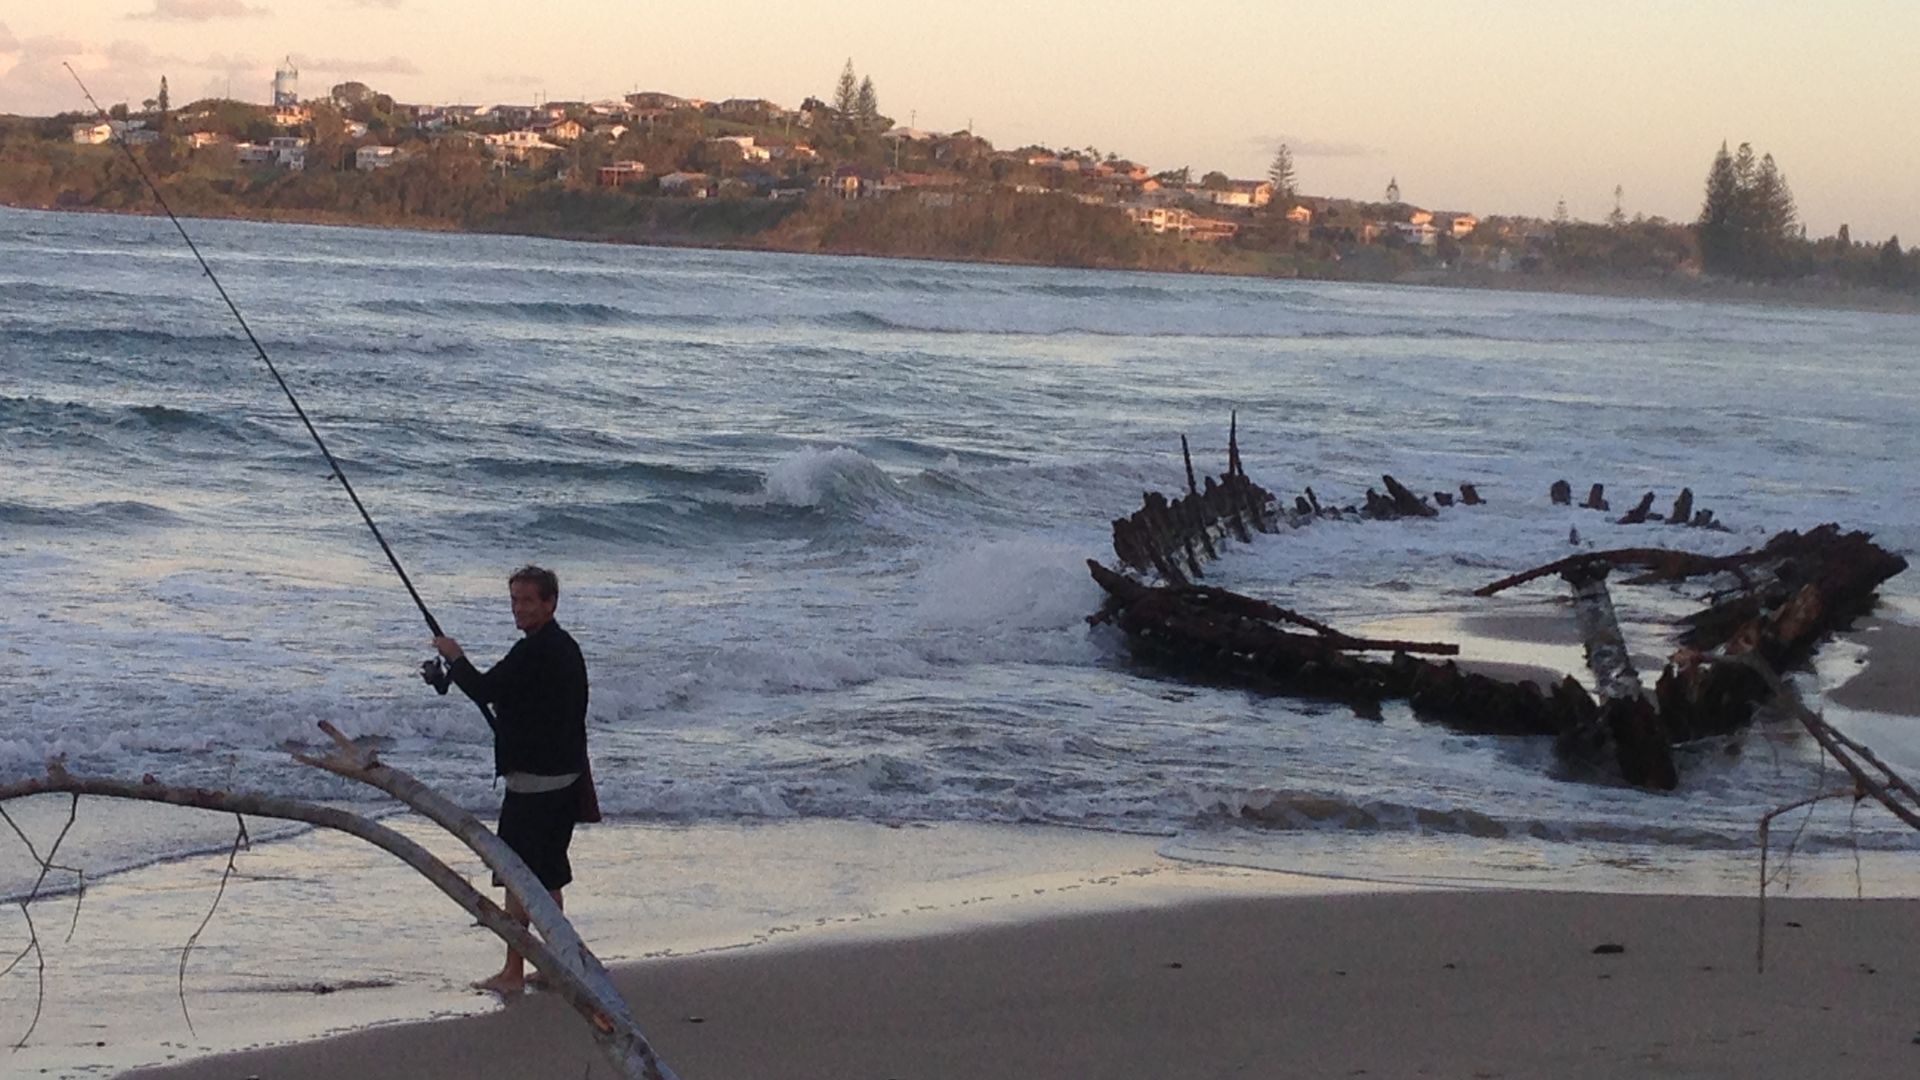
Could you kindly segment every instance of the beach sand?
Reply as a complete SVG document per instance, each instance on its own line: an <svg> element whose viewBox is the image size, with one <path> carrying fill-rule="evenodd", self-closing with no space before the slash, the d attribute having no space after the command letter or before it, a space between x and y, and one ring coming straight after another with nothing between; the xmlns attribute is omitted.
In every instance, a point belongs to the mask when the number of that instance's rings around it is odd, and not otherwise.
<svg viewBox="0 0 1920 1080"><path fill-rule="evenodd" d="M1879 619L1865 620L1853 639L1866 648L1858 672L1828 694L1829 701L1850 709L1920 718L1920 627Z"/></svg>
<svg viewBox="0 0 1920 1080"><path fill-rule="evenodd" d="M1767 972L1755 973L1755 906L1752 900L1494 892L1420 892L1328 897L1225 898L1027 921L903 939L800 944L641 963L618 972L644 1030L683 1080L1208 1077L1775 1077L1911 1075L1920 1064L1920 1010L1910 993L1920 969L1919 901L1800 901L1771 903ZM135 1076L278 1080L607 1076L578 1020L552 995L536 995L487 1016L366 1031L322 1042L220 1058Z"/></svg>

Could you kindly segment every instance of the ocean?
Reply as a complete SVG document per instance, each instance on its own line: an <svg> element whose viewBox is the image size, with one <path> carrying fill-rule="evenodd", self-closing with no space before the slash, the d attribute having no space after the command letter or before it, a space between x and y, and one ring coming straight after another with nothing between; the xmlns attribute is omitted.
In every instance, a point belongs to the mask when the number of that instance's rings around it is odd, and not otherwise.
<svg viewBox="0 0 1920 1080"><path fill-rule="evenodd" d="M1544 740L1457 735L1391 703L1378 722L1331 705L1169 680L1135 666L1115 632L1085 623L1101 602L1084 560L1112 561L1109 525L1151 491L1183 490L1182 433L1204 472L1222 471L1231 414L1249 475L1271 491L1353 502L1385 472L1424 492L1472 482L1489 502L1420 521L1318 524L1229 546L1207 578L1348 628L1469 636L1489 618L1571 625L1550 582L1481 602L1471 588L1568 553L1569 529L1599 548L1659 543L1724 554L1827 520L1866 530L1910 558L1920 543L1918 317L1803 308L594 245L523 238L193 220L189 227L444 626L484 662L512 644L505 576L529 560L559 571L561 620L583 644L592 674L591 739L602 807L616 821L745 825L798 820L1034 824L1161 837L1169 857L1318 872L1628 889L1684 886L1694 866L1750 860L1758 816L1819 786L1819 755L1778 722L1684 752L1681 790L1661 795L1562 777ZM487 730L468 702L435 696L414 673L431 651L420 616L239 328L165 219L0 210L0 779L35 775L56 754L74 771L246 787L375 807L382 798L290 761L329 719L477 812L496 806ZM1663 508L1684 484L1731 532L1629 527L1546 498L1556 479L1605 484L1618 509L1652 489ZM86 856L93 875L226 844L219 821L97 837ZM1911 852L1913 834L1879 814L1816 812L1800 841L1807 852ZM1620 587L1615 594L1638 651L1657 665L1665 620L1697 593ZM1828 714L1895 764L1920 769L1920 730L1835 706ZM1585 672L1566 631L1492 653ZM1815 702L1849 673L1859 650L1841 642L1798 680ZM1920 620L1920 581L1910 572L1884 589L1886 615ZM33 864L14 850L0 856L0 895L23 888Z"/></svg>

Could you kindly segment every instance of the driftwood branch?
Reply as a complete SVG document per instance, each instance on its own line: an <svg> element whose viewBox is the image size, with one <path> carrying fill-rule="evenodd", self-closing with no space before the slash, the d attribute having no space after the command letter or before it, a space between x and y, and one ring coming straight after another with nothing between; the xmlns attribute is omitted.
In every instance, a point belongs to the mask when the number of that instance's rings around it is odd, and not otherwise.
<svg viewBox="0 0 1920 1080"><path fill-rule="evenodd" d="M237 831L229 852L215 895L208 911L182 948L177 973L177 993L183 1016L190 1033L196 1033L187 1004L185 992L185 976L189 958L199 939L217 911L225 890L235 869L235 862L241 850L251 846L244 819L236 814Z"/></svg>
<svg viewBox="0 0 1920 1080"><path fill-rule="evenodd" d="M553 990L587 1020L594 1040L620 1076L635 1080L674 1080L674 1074L661 1062L637 1027L629 1005L530 869L477 819L407 773L381 763L373 752L357 745L328 723L320 725L334 741L334 751L322 756L294 755L302 762L387 792L457 836L495 873L526 910L538 937L424 847L390 828L345 810L262 793L172 786L152 781L74 776L57 762L49 764L47 776L0 785L0 801L53 792L138 800L306 823L355 835L401 859L545 974Z"/></svg>

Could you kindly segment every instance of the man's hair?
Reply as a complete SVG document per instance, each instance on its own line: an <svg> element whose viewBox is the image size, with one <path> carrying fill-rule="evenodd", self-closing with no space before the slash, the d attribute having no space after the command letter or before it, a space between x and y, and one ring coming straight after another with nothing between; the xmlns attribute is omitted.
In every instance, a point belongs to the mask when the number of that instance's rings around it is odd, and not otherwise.
<svg viewBox="0 0 1920 1080"><path fill-rule="evenodd" d="M510 588L513 584L524 582L534 584L542 600L556 600L559 594L559 580L554 572L536 565L528 564L513 572L508 579Z"/></svg>

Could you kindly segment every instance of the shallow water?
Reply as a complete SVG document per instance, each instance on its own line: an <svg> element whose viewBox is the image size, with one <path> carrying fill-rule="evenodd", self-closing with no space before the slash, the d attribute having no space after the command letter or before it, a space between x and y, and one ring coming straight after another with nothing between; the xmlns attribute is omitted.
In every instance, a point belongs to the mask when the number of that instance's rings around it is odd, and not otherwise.
<svg viewBox="0 0 1920 1080"><path fill-rule="evenodd" d="M556 566L564 582L560 616L586 647L593 676L592 738L603 806L616 818L697 823L812 818L1050 823L1153 834L1257 866L1314 851L1335 863L1373 838L1509 838L1569 860L1603 848L1622 867L1749 849L1759 813L1814 790L1820 767L1806 747L1768 728L1690 753L1682 793L1666 797L1558 778L1543 741L1451 735L1393 707L1378 724L1336 708L1161 681L1131 668L1117 639L1082 622L1100 601L1083 560L1110 559L1108 520L1184 483L1178 436L1215 472L1237 409L1247 471L1268 488L1354 501L1386 471L1425 491L1472 480L1491 502L1417 523L1320 525L1232 549L1209 578L1348 625L1459 625L1472 613L1555 614L1551 587L1473 602L1469 588L1565 553L1570 526L1599 547L1646 543L1647 533L1546 503L1551 481L1605 482L1617 503L1686 485L1734 531L1659 536L1706 552L1736 551L1781 529L1838 519L1911 556L1920 532L1908 468L1920 455L1920 318L1678 302L579 245L562 242L207 221L188 224L442 622L481 656L510 645L503 576L528 559ZM163 220L0 210L0 693L0 776L25 776L58 753L76 770L249 784L312 797L369 799L286 758L329 718L475 809L492 806L487 733L470 706L426 692L412 670L429 653L420 619L253 351ZM1839 810L1815 816L1807 847L1910 849L1909 833ZM209 832L104 838L89 853L96 871L225 841ZM1667 590L1618 591L1643 652L1664 654L1658 622L1688 602ZM1882 756L1920 767L1920 734L1886 724ZM26 865L0 855L0 894L19 888ZM1264 827L1241 819L1246 806L1292 808ZM1910 574L1888 587L1896 605L1920 596Z"/></svg>

